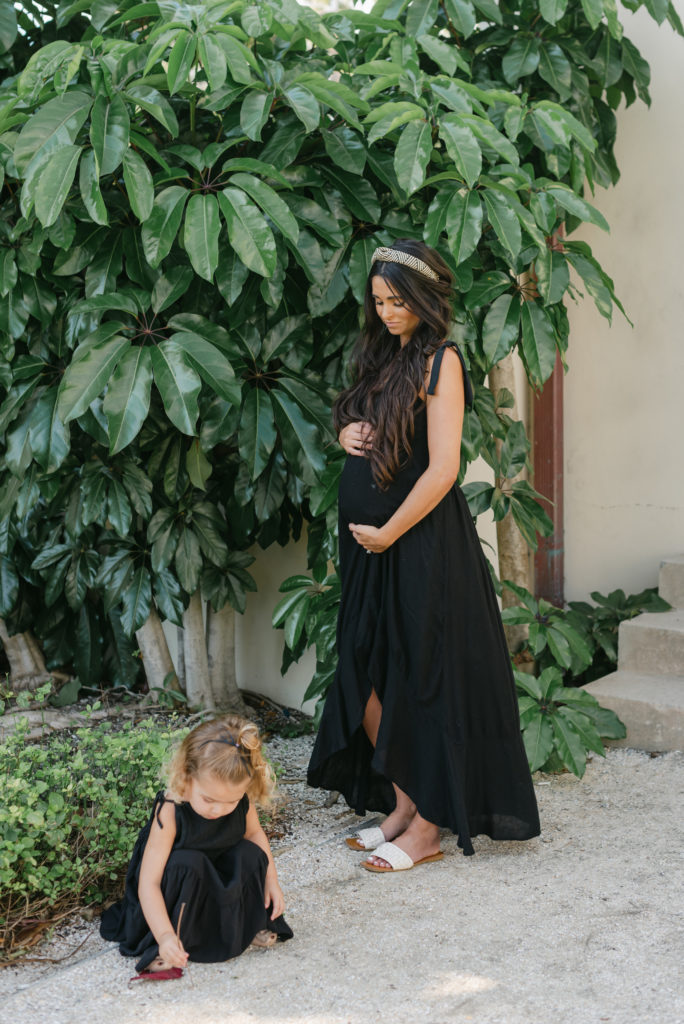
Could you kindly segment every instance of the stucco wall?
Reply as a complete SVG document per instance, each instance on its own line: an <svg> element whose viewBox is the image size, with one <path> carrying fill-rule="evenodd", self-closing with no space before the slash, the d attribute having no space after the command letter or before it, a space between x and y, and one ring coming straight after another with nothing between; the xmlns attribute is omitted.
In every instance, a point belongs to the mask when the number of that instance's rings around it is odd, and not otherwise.
<svg viewBox="0 0 684 1024"><path fill-rule="evenodd" d="M598 314L590 298L570 307L569 372L565 379L565 537L566 599L580 599L596 588L604 593L619 586L631 593L656 583L660 558L684 549L684 328L684 264L681 251L684 234L684 198L682 170L684 163L684 42L666 24L659 27L644 13L622 12L627 36L637 45L652 68L651 109L640 102L619 111L616 157L622 178L612 190L598 191L594 199L612 227L609 236L596 228L583 234L610 277L634 325L633 329L617 311L611 326ZM684 2L677 0L676 9L684 18Z"/></svg>

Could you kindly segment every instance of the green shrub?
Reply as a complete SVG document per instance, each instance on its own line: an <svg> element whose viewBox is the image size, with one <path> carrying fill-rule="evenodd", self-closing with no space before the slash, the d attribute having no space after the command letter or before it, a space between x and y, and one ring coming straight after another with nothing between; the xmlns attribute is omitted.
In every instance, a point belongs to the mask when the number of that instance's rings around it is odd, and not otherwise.
<svg viewBox="0 0 684 1024"><path fill-rule="evenodd" d="M99 903L118 893L137 833L149 814L154 796L160 787L160 768L174 742L187 731L178 725L148 721L116 727L109 723L79 729L72 735L49 736L37 744L26 744L26 725L21 725L0 747L0 773L4 797L0 807L0 931L4 952L13 952L24 923L32 919L45 920L85 904Z"/></svg>
<svg viewBox="0 0 684 1024"><path fill-rule="evenodd" d="M605 756L603 739L623 739L626 734L625 727L613 710L602 707L594 697L582 688L564 686L561 672L557 667L549 666L537 677L521 671L514 671L518 693L521 729L528 760L531 771L559 772L567 769L581 779L585 771L588 751Z"/></svg>

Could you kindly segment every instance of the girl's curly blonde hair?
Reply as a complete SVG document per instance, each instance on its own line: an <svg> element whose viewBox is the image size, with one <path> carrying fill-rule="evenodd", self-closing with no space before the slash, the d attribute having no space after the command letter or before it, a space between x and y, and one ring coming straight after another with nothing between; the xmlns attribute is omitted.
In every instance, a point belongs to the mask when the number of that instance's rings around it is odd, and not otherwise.
<svg viewBox="0 0 684 1024"><path fill-rule="evenodd" d="M209 774L222 781L237 784L250 780L246 791L251 801L266 807L272 803L275 785L275 778L272 768L262 755L261 740L257 725L237 715L227 715L199 725L185 737L173 755L165 770L168 797L179 802L184 801L187 784L201 774Z"/></svg>

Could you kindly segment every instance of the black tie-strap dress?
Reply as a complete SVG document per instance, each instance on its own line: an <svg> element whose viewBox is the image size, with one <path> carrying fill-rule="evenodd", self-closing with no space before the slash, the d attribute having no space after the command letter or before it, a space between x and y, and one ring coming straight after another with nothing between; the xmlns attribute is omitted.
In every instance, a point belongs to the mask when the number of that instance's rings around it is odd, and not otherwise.
<svg viewBox="0 0 684 1024"><path fill-rule="evenodd" d="M326 701L308 772L308 785L339 791L360 816L368 810L390 813L395 805L393 781L413 800L423 818L455 833L466 856L474 853L471 838L482 833L499 840L525 840L540 834L536 798L521 737L516 691L497 600L474 523L461 490L456 484L434 509L381 554L369 554L352 538L349 523L383 526L406 497L429 463L426 404L416 405L412 454L386 491L377 488L367 457L347 456L339 490L339 538L342 593L337 632L338 668ZM362 729L362 718L372 689L383 706L375 750ZM436 352L427 394L435 392L445 345ZM462 363L467 404L472 404L472 391L462 354L454 347Z"/></svg>
<svg viewBox="0 0 684 1024"><path fill-rule="evenodd" d="M203 818L187 803L175 803L176 835L162 878L161 889L172 925L176 929L183 904L180 939L191 961L206 963L221 962L241 954L259 931L267 929L275 932L280 940L291 938L293 933L281 915L272 922L264 903L264 889L268 858L259 846L244 838L249 800L246 794L233 812L214 819ZM166 798L159 792L148 821L139 834L129 863L123 898L103 912L99 931L104 939L118 942L121 954L137 957L136 970L143 971L158 955L157 943L145 919L138 897L138 885L142 858L153 821Z"/></svg>

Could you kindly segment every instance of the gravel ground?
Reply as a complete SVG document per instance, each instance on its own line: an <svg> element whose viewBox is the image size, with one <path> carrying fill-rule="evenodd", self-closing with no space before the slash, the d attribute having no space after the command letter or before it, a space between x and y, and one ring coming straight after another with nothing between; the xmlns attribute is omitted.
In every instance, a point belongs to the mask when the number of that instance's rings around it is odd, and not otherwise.
<svg viewBox="0 0 684 1024"><path fill-rule="evenodd" d="M605 760L594 758L581 782L570 776L534 776L544 832L539 839L521 844L475 840L476 857L463 858L453 836L443 836L445 860L391 877L367 873L341 839L360 821L340 803L324 809L322 793L307 789L304 778L312 737L270 741L269 755L282 766L281 787L286 799L281 818L285 834L272 843L296 938L269 951L252 951L222 965L193 965L179 982L127 984L134 966L97 935L97 922L72 921L33 954L44 961L0 970L0 1022L12 1024L363 1024L368 1022L450 1024L472 1021L478 1024L684 1024L684 848L682 826L684 803L684 753L654 757L632 750L612 749ZM368 816L362 825L380 821Z"/></svg>

